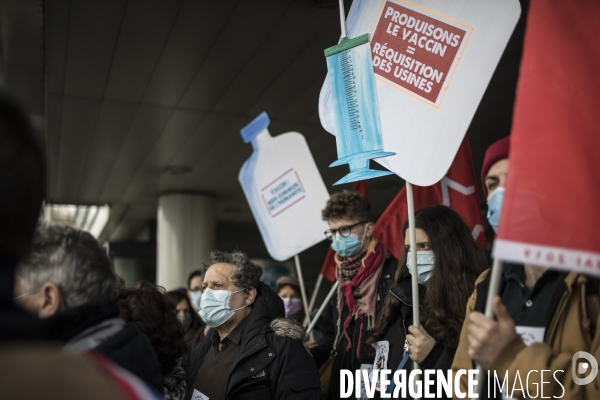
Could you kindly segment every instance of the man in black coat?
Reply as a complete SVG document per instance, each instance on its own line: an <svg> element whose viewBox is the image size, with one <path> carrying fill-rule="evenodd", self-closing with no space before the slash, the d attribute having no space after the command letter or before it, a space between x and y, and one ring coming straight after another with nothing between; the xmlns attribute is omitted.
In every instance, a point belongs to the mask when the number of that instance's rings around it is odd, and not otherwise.
<svg viewBox="0 0 600 400"><path fill-rule="evenodd" d="M61 225L39 227L34 238L31 254L18 267L16 272L15 299L20 306L41 319L47 339L64 343L64 351L68 353L83 353L93 349L100 352L120 366L134 374L161 393L162 389L162 377L157 356L148 338L132 323L125 323L119 316L119 307L113 300L116 282L112 262L103 248L89 233Z"/></svg>
<svg viewBox="0 0 600 400"><path fill-rule="evenodd" d="M188 392L186 399L216 400L223 399L322 399L317 366L302 344L303 329L292 321L281 318L285 315L282 301L270 288L259 281L263 269L249 261L246 255L240 252L228 253L213 251L203 265L204 279L200 315L211 328L203 342L191 350L183 359L182 366L186 372Z"/></svg>

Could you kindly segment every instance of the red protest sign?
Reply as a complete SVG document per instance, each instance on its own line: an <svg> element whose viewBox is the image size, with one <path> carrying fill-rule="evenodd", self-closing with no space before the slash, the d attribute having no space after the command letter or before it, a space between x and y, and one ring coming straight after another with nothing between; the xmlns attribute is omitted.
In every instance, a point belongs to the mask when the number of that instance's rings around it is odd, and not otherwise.
<svg viewBox="0 0 600 400"><path fill-rule="evenodd" d="M510 152L510 167L497 238L494 245L494 256L502 260L578 271L600 276L600 215L598 208L600 173L600 126L598 122L598 105L600 101L600 79L598 75L600 52L598 41L600 26L597 22L600 11L600 3L592 0L579 2L550 1L531 1L529 12L514 113Z"/></svg>
<svg viewBox="0 0 600 400"><path fill-rule="evenodd" d="M460 215L471 229L474 237L483 247L487 246L476 187L474 170L468 138L465 136L454 160L445 177L439 182L431 186L423 187L414 185L413 192L415 210L439 204L443 204L450 207ZM384 243L388 250L395 258L400 259L404 246L404 236L403 227L408 217L406 187L403 187L378 220L374 229L374 237Z"/></svg>
<svg viewBox="0 0 600 400"><path fill-rule="evenodd" d="M425 9L421 12L386 0L373 33L371 43L374 72L392 86L425 100L431 105L439 107L445 91L450 83L451 75L457 64L471 32L472 28L443 16L429 12Z"/></svg>

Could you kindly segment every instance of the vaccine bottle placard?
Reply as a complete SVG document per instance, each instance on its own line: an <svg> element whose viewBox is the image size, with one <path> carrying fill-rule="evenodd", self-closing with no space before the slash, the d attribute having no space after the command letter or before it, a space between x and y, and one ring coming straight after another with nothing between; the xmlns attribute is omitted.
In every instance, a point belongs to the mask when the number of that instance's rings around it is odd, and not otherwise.
<svg viewBox="0 0 600 400"><path fill-rule="evenodd" d="M448 170L453 160L520 15L519 0L474 1L458 0L353 0L346 22L347 36L356 37L368 33L370 37L370 54L373 66L383 149L396 155L375 159L378 163L411 183L421 186L429 186L441 180ZM319 114L323 127L338 138L341 134L335 120L337 111L334 105L335 88L334 77L329 72L320 93Z"/></svg>
<svg viewBox="0 0 600 400"><path fill-rule="evenodd" d="M325 239L324 232L329 226L321 219L321 211L330 197L304 137L299 132L289 132L273 137L269 134L268 127L270 122L267 114L263 112L253 121L242 129L241 133L245 143L252 143L254 152L241 168L238 178L268 251L272 258L279 261L288 259Z"/></svg>
<svg viewBox="0 0 600 400"><path fill-rule="evenodd" d="M336 139L338 159L329 166L333 167L348 164L351 172L338 181L334 185L373 178L392 174L392 172L379 170L371 170L368 163L372 159L391 155L395 153L383 151L383 147L379 121L379 114L375 89L375 83L368 39L368 34L352 39L344 38L339 44L325 50L328 71L332 84L331 99L334 112L333 122L338 133Z"/></svg>

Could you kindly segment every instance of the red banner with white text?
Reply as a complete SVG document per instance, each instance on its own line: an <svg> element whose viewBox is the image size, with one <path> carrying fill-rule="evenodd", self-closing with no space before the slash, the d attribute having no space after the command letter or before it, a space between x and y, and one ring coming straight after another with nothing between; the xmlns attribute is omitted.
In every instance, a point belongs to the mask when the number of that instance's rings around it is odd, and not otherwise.
<svg viewBox="0 0 600 400"><path fill-rule="evenodd" d="M598 207L600 196L600 124L598 118L598 106L600 102L600 47L597 42L600 35L600 1L586 0L574 2L558 0L533 0L530 6L514 114L510 153L510 168L497 239L494 246L494 256L502 260L571 270L600 275L600 214Z"/></svg>

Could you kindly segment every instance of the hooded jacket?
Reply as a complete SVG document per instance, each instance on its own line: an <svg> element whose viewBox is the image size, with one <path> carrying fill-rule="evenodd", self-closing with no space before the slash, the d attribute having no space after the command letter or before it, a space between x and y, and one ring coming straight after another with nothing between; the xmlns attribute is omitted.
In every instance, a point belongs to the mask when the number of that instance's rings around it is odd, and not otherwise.
<svg viewBox="0 0 600 400"><path fill-rule="evenodd" d="M126 323L119 318L119 307L114 301L101 301L97 302L91 302L62 311L43 321L49 340L58 341L65 343L65 352L80 353L93 349L102 354L123 368L134 374L158 391L162 393L162 376L157 356L149 340L137 327L134 323Z"/></svg>
<svg viewBox="0 0 600 400"><path fill-rule="evenodd" d="M283 318L285 314L282 300L268 286L262 284L257 289L258 293L251 312L246 318L240 346L240 352L236 358L226 386L225 399L258 399L262 400L279 399L321 399L320 381L316 364L302 344L304 333L302 328L288 319ZM186 372L187 394L186 399L190 399L194 390L193 384L206 355L212 344L211 340L204 340L183 357L182 366ZM211 337L214 328L207 333L207 337Z"/></svg>
<svg viewBox="0 0 600 400"><path fill-rule="evenodd" d="M500 380L508 373L508 385L511 390L514 382L519 389L519 376L527 398L538 396L587 400L600 398L600 379L596 378L591 383L584 385L575 384L572 378L574 364L573 357L576 352L583 351L590 353L596 360L600 360L600 334L592 335L592 319L596 321L596 328L600 322L599 314L590 316L587 304L586 287L589 279L572 271L564 279L564 292L558 300L554 315L546 329L544 342L536 343L526 346L519 335L505 345L491 361L490 371L495 371ZM489 286L489 269L478 278L475 291L467 303L465 322L462 329L460 341L452 366L453 374L462 369L474 369L474 364L468 354L468 324L470 312L482 311ZM467 393L467 377L462 375L460 381L460 388L463 393ZM523 391L515 390L513 396L523 396ZM484 399L487 395L487 390L483 389ZM550 371L543 375L541 371ZM484 374L484 385L487 380Z"/></svg>

